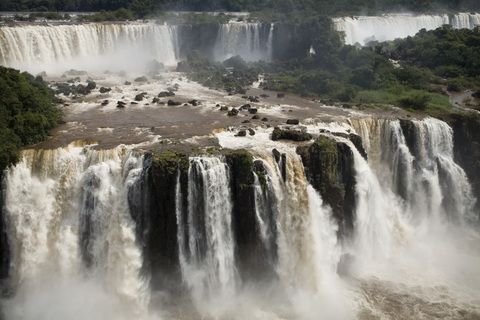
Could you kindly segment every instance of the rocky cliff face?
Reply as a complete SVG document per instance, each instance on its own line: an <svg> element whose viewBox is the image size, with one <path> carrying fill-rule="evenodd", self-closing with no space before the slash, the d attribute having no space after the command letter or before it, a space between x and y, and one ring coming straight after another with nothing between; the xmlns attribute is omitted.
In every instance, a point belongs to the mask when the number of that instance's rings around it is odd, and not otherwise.
<svg viewBox="0 0 480 320"><path fill-rule="evenodd" d="M355 204L355 184L353 155L349 146L342 142L337 142L332 138L324 136L320 136L314 143L308 146L298 147L297 152L302 158L308 179L314 188L319 191L324 201L331 207L340 227L339 231L341 235L346 236L353 230L353 219Z"/></svg>
<svg viewBox="0 0 480 320"><path fill-rule="evenodd" d="M480 116L469 114L458 114L452 116L448 121L453 128L454 136L454 150L455 160L465 171L471 183L474 194L477 199L480 199ZM476 204L477 212L480 208L480 204L478 200Z"/></svg>

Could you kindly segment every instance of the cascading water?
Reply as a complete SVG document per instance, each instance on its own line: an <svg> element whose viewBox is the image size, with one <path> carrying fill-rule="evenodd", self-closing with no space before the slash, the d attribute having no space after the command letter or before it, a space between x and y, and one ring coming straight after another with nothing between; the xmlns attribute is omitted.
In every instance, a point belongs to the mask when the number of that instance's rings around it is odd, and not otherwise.
<svg viewBox="0 0 480 320"><path fill-rule="evenodd" d="M336 29L345 33L345 43L351 45L357 44L364 45L371 41L387 41L414 35L422 29L433 30L444 25L450 25L454 28L460 29L463 28L472 29L476 26L480 25L480 14L476 13L472 14L468 13L460 13L452 16L446 15L422 15L400 14L392 14L381 16L369 16L347 17L337 18L333 19L334 23Z"/></svg>
<svg viewBox="0 0 480 320"><path fill-rule="evenodd" d="M146 63L154 59L167 65L175 65L177 61L176 34L174 26L147 24L129 23L125 24L97 24L53 25L44 26L36 25L30 25L0 28L0 64L31 71L58 71L59 66L63 68L79 68L83 70L102 71L109 69L115 70L138 71L143 72ZM135 61L131 60L132 55L136 57Z"/></svg>
<svg viewBox="0 0 480 320"><path fill-rule="evenodd" d="M127 319L131 316L143 316L149 303L148 286L140 273L143 261L135 236L135 227L128 208L127 197L128 188L138 177L142 169L142 157L138 157L124 147L108 150L94 150L88 147L70 145L69 147L52 150L28 150L23 152L22 161L6 173L6 183L4 213L6 218L11 251L12 284L20 293L14 299L13 307L6 310L8 317L27 319L45 319L71 317L71 313L75 308L73 296L85 302L82 317L97 319L111 316ZM49 296L42 296L41 292L49 287ZM36 300L43 301L48 308L38 306ZM71 291L67 296L64 292L67 288Z"/></svg>
<svg viewBox="0 0 480 320"><path fill-rule="evenodd" d="M218 34L214 51L215 59L221 61L236 55L240 55L244 59L248 61L256 61L260 60L269 61L271 60L272 48L273 26L274 25L258 23L230 23L221 25Z"/></svg>
<svg viewBox="0 0 480 320"><path fill-rule="evenodd" d="M228 168L223 159L216 157L196 157L190 159L190 166L188 176L188 211L187 220L182 223L180 201L177 200L177 222L179 227L178 238L179 245L184 247L180 249L183 278L192 291L193 298L198 302L211 297L230 297L234 294L236 285L236 271L234 255L234 242L231 221L232 209ZM177 182L177 199L181 197L181 188ZM186 234L188 240L183 239Z"/></svg>

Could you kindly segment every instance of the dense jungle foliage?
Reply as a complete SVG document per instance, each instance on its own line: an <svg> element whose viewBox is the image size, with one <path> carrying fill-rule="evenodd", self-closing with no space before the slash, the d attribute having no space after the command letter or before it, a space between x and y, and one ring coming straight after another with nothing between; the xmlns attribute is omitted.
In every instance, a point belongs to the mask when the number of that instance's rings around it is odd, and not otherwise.
<svg viewBox="0 0 480 320"><path fill-rule="evenodd" d="M17 161L19 149L23 146L33 144L43 140L48 136L48 131L54 127L61 119L61 114L55 105L54 95L41 78L36 78L26 73L21 73L13 69L0 67L0 174L6 166Z"/></svg>
<svg viewBox="0 0 480 320"><path fill-rule="evenodd" d="M270 10L283 12L302 11L315 12L323 14L360 14L375 13L379 11L409 10L418 11L453 10L472 10L480 8L479 0L338 0L334 1L328 0L52 0L0 0L0 11L112 11L122 8L127 8L133 11L137 16L142 17L152 13L156 10L182 10L205 11L219 10L232 11L251 11Z"/></svg>
<svg viewBox="0 0 480 320"><path fill-rule="evenodd" d="M304 47L304 57L280 59L272 63L241 63L238 57L222 64L209 61L192 54L182 66L183 70L191 73L191 78L208 86L238 93L241 87L248 83L252 77L261 73L265 75L264 88L275 91L291 92L307 96L319 97L332 102L338 101L355 104L376 105L394 105L413 110L434 114L440 112L448 112L451 108L446 91L461 91L465 89L472 89L478 93L480 88L480 30L454 30L448 25L433 31L423 30L413 37L384 43L372 43L367 47L344 46L340 36L332 27L328 19L319 18L294 27L301 28L303 34L315 35L308 40L316 54L308 54L308 47ZM300 42L294 47L302 47L302 39L296 39ZM230 65L235 60L235 69ZM295 26L282 26L290 29Z"/></svg>

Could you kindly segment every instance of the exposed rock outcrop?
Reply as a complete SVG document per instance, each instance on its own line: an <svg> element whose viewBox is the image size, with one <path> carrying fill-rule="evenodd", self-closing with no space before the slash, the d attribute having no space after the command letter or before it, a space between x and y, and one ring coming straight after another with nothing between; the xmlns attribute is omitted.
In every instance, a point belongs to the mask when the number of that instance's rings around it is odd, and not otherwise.
<svg viewBox="0 0 480 320"><path fill-rule="evenodd" d="M312 185L321 195L324 201L331 207L340 227L339 231L342 236L350 234L353 229L353 224L355 201L355 178L353 153L347 144L336 141L329 137L321 136L316 139L314 143L308 146L301 146L297 148L297 152L301 157L304 164L307 177Z"/></svg>

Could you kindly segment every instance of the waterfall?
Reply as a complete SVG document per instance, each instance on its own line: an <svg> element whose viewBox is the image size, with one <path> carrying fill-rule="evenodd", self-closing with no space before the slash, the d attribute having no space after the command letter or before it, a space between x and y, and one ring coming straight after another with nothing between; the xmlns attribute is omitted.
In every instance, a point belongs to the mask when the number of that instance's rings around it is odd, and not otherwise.
<svg viewBox="0 0 480 320"><path fill-rule="evenodd" d="M333 20L336 29L345 33L345 43L351 45L358 43L364 45L371 41L386 41L413 36L422 29L431 30L437 29L443 25L450 25L454 28L459 29L463 28L472 29L476 26L480 25L480 14L476 13L460 13L452 16L446 15L423 15L401 14L391 14L380 16L363 16L335 18Z"/></svg>
<svg viewBox="0 0 480 320"><path fill-rule="evenodd" d="M134 23L122 24L94 24L60 25L28 25L0 28L0 63L6 66L36 71L58 71L61 66L63 71L68 68L75 68L84 70L103 71L110 68L114 70L131 70L143 72L145 67L146 63L154 59L167 65L175 65L177 61L176 35L175 27L163 25ZM137 57L132 61L131 56Z"/></svg>
<svg viewBox="0 0 480 320"><path fill-rule="evenodd" d="M260 60L269 61L271 60L273 32L273 25L258 23L228 23L220 26L214 50L215 59L221 61L225 60L234 56L239 55L246 61L256 61Z"/></svg>
<svg viewBox="0 0 480 320"><path fill-rule="evenodd" d="M222 158L215 157L192 157L190 161L188 176L188 214L186 223L181 220L180 205L177 206L177 220L179 227L179 243L185 245L189 250L180 249L183 276L197 302L213 296L231 297L234 293L236 285L236 272L234 254L234 242L231 222L232 208L229 175L228 167ZM188 243L182 238L185 233L188 237ZM177 197L181 197L181 191L179 186ZM177 204L181 203L177 199Z"/></svg>
<svg viewBox="0 0 480 320"><path fill-rule="evenodd" d="M128 190L138 177L142 169L142 159L124 147L108 150L95 150L86 146L71 146L53 150L27 150L22 153L22 161L7 171L4 210L6 218L12 257L12 281L19 290L36 285L45 278L56 275L55 279L44 285L52 287L52 299L67 299L68 297L58 298L53 288L63 288L62 283L67 282L75 289L77 284L85 284L94 279L95 286L81 289L78 294L95 295L105 291L111 301L123 301L126 312L140 316L146 310L149 299L148 287L140 273L143 261L135 236L135 227L128 208L127 197ZM25 309L31 307L37 297L29 297L28 293L36 290L27 291L27 297L19 296ZM61 317L63 305L47 310L48 314ZM37 314L41 315L43 311L37 309Z"/></svg>
<svg viewBox="0 0 480 320"><path fill-rule="evenodd" d="M463 169L454 162L453 153L453 130L444 122L430 117L423 120L406 121L402 123L398 120L379 120L363 119L353 123L354 128L362 135L368 145L381 145L380 156L369 165L350 144L354 153L357 184L357 202L355 232L357 236L355 243L363 248L362 253L367 248L374 249L375 254L383 253L387 255L400 235L410 228L420 227L432 230L433 226L447 226L452 222L461 226L467 224L473 219L472 212L475 201L467 178Z"/></svg>

